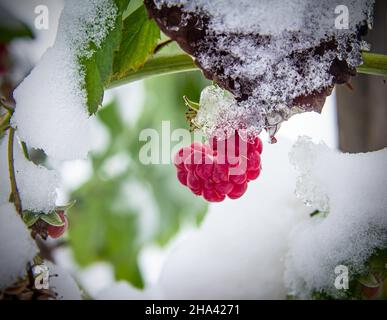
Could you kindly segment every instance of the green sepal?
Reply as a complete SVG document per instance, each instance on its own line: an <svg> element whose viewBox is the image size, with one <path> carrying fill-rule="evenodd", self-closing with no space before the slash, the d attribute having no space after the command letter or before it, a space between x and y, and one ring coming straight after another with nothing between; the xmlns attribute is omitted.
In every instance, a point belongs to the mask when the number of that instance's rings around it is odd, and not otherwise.
<svg viewBox="0 0 387 320"><path fill-rule="evenodd" d="M23 214L23 220L27 226L28 227L30 227L36 223L39 219L41 214L40 213L36 213L31 211L24 211Z"/></svg>
<svg viewBox="0 0 387 320"><path fill-rule="evenodd" d="M40 219L44 221L48 224L54 226L62 226L65 224L61 219L61 218L57 212L56 211L52 211L47 214L44 214L40 215Z"/></svg>
<svg viewBox="0 0 387 320"><path fill-rule="evenodd" d="M77 200L74 200L66 204L59 206L56 207L56 211L65 211L69 209L75 205L76 201Z"/></svg>
<svg viewBox="0 0 387 320"><path fill-rule="evenodd" d="M358 280L361 284L367 287L372 288L376 288L380 286L381 282L374 274L371 273L360 277Z"/></svg>

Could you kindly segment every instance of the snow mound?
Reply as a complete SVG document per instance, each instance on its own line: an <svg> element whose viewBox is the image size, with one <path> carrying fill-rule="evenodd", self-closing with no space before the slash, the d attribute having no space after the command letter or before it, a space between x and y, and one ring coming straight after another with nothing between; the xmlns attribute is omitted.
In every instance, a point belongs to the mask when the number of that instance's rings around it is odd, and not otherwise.
<svg viewBox="0 0 387 320"><path fill-rule="evenodd" d="M26 274L27 263L32 261L32 260L38 252L38 250L35 243L31 237L29 231L15 209L11 203L0 206L0 287L0 291L15 283L18 279L23 278Z"/></svg>
<svg viewBox="0 0 387 320"><path fill-rule="evenodd" d="M275 145L268 147L262 155L264 168L260 177L249 189L243 198L236 200L227 200L221 204L212 205L201 227L175 245L165 262L158 285L163 298L168 299L285 299L287 294L283 279L284 273L284 259L287 251L288 237L291 229L311 212L294 196L295 180L295 170L288 164L287 155L290 145L286 140L281 140ZM251 207L252 198L257 205Z"/></svg>
<svg viewBox="0 0 387 320"><path fill-rule="evenodd" d="M50 278L49 279L49 287L56 295L56 300L82 300L82 295L80 290L77 284L71 276L62 268L49 262L50 261L45 261L45 264L48 265Z"/></svg>
<svg viewBox="0 0 387 320"><path fill-rule="evenodd" d="M23 209L35 212L48 212L54 209L57 196L56 190L59 185L59 177L55 171L49 170L42 166L38 166L25 158L18 141L15 138L14 147L14 164L17 184L22 203ZM8 203L11 190L9 178L8 157L8 153L7 149L8 145L8 134L6 134L0 142L0 205L3 204Z"/></svg>
<svg viewBox="0 0 387 320"><path fill-rule="evenodd" d="M387 162L387 149L374 152L359 154L345 154L329 149L324 143L316 144L312 143L310 139L303 137L296 142L289 156L300 174L297 183L297 194L306 203L323 212L321 216L317 216L303 222L293 230L287 262L286 282L292 294L303 297L314 291L324 290L335 296L341 295L339 291L334 288L335 275L334 271L335 267L342 264L348 267L352 275L361 272L365 261L378 248L387 248L387 173L384 169Z"/></svg>
<svg viewBox="0 0 387 320"><path fill-rule="evenodd" d="M91 56L94 50L90 49L91 41L98 48L108 32L113 28L117 10L113 0L87 0L83 1L69 0L64 7L59 24L57 37L54 46L48 49L40 61L32 71L14 91L14 96L16 103L16 110L12 118L12 125L17 128L20 138L31 147L44 150L48 156L60 160L69 160L87 157L86 156L90 148L90 122L93 117L89 117L87 106L87 98L84 81L84 71L80 66L78 59Z"/></svg>

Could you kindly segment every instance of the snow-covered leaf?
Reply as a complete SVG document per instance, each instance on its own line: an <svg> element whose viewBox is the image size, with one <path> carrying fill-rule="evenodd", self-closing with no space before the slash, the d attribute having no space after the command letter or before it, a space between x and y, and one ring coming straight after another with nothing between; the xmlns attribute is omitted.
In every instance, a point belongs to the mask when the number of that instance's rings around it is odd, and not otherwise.
<svg viewBox="0 0 387 320"><path fill-rule="evenodd" d="M114 56L114 54L118 47L121 40L122 18L123 11L127 6L130 0L113 0L118 8L118 12L116 15L113 28L107 34L102 44L98 47L92 42L88 45L90 45L89 51L93 52L92 56L80 57L80 63L84 72L84 81L87 93L87 104L89 113L94 114L98 109L102 102L105 87L108 83L111 75Z"/></svg>

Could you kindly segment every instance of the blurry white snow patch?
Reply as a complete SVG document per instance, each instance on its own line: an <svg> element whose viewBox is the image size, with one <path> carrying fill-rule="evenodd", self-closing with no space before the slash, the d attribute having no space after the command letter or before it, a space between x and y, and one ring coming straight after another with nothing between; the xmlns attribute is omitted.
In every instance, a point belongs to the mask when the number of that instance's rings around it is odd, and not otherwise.
<svg viewBox="0 0 387 320"><path fill-rule="evenodd" d="M56 299L61 300L82 300L82 295L80 290L77 284L71 276L65 270L58 266L51 263L52 262L45 261L45 263L49 269L49 288L57 295Z"/></svg>
<svg viewBox="0 0 387 320"><path fill-rule="evenodd" d="M334 281L335 277L334 268L341 264L347 265L352 274L361 271L364 263L376 248L385 248L387 241L387 172L385 168L387 161L387 149L374 152L358 154L345 154L331 150L324 143L316 144L312 143L309 138L301 137L291 151L290 156L299 173L297 184L297 193L304 202L322 211L327 212L327 217L315 217L301 223L293 231L287 263L286 281L291 293L303 297L307 296L314 290L325 290L329 293L336 296L340 294L334 287Z"/></svg>
<svg viewBox="0 0 387 320"><path fill-rule="evenodd" d="M12 120L13 126L17 127L20 137L31 147L44 150L48 156L61 160L68 160L86 157L90 147L90 121L86 103L87 99L83 79L84 72L78 62L79 57L90 57L93 53L89 48L90 40L99 48L108 31L113 28L117 9L113 1L109 0L90 0L84 1L68 0L65 5L59 23L57 36L54 46L48 49L40 61L14 92L14 96L17 107Z"/></svg>
<svg viewBox="0 0 387 320"><path fill-rule="evenodd" d="M212 205L201 227L175 245L165 262L159 282L162 298L173 299L286 299L287 291L283 280L284 274L284 261L288 246L288 237L292 228L313 210L307 208L294 196L295 180L295 170L289 165L287 156L290 146L288 141L281 139L277 144L265 147L263 155L263 170L260 178L249 185L247 192L243 198L236 200L227 200L223 203Z"/></svg>
<svg viewBox="0 0 387 320"><path fill-rule="evenodd" d="M40 165L36 165L32 162L26 159L23 153L17 138L15 136L14 147L14 164L17 184L22 203L23 209L38 212L47 212L55 208L55 204L57 195L56 190L59 185L59 178L56 172L48 169ZM8 153L7 149L8 145L8 132L0 142L0 204L8 203L11 190L9 178L8 157Z"/></svg>
<svg viewBox="0 0 387 320"><path fill-rule="evenodd" d="M98 300L142 300L157 299L157 296L150 290L140 290L135 288L128 283L124 281L120 281L115 283L110 287L100 291L94 298Z"/></svg>
<svg viewBox="0 0 387 320"><path fill-rule="evenodd" d="M0 206L0 284L0 290L4 289L16 282L18 279L23 278L26 274L27 263L31 261L39 251L35 243L31 237L29 231L11 203L9 203L4 205Z"/></svg>

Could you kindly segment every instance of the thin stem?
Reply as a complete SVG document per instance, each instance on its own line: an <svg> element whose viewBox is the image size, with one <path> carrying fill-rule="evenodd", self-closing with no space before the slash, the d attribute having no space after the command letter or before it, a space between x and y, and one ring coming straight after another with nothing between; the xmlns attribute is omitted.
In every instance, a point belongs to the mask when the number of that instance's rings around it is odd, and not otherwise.
<svg viewBox="0 0 387 320"><path fill-rule="evenodd" d="M4 97L1 97L0 99L0 103L2 107L8 111L8 112L12 114L14 111L14 107L10 104L8 103Z"/></svg>
<svg viewBox="0 0 387 320"><path fill-rule="evenodd" d="M113 77L109 83L108 88L112 88L132 82L144 79L153 76L157 76L176 73L196 71L199 70L196 66L193 60L189 55L183 54L176 55L170 55L155 57L148 60L142 68L136 71L130 71L123 76L117 77Z"/></svg>
<svg viewBox="0 0 387 320"><path fill-rule="evenodd" d="M381 76L387 77L387 55L373 53L367 52L363 52L362 54L364 62L361 66L357 67L357 70L359 73L372 75Z"/></svg>
<svg viewBox="0 0 387 320"><path fill-rule="evenodd" d="M164 41L163 41L158 44L154 50L153 54L154 53L155 54L159 52L161 50L166 46L173 42L173 40L172 39L168 39Z"/></svg>
<svg viewBox="0 0 387 320"><path fill-rule="evenodd" d="M10 125L9 123L11 116L12 115L8 112L1 116L0 117L0 134L8 129L9 129Z"/></svg>
<svg viewBox="0 0 387 320"><path fill-rule="evenodd" d="M8 150L8 162L9 174L11 189L11 197L14 203L16 209L19 214L22 215L22 206L20 196L17 185L15 173L14 162L14 145L15 129L11 127L10 127L9 131Z"/></svg>

